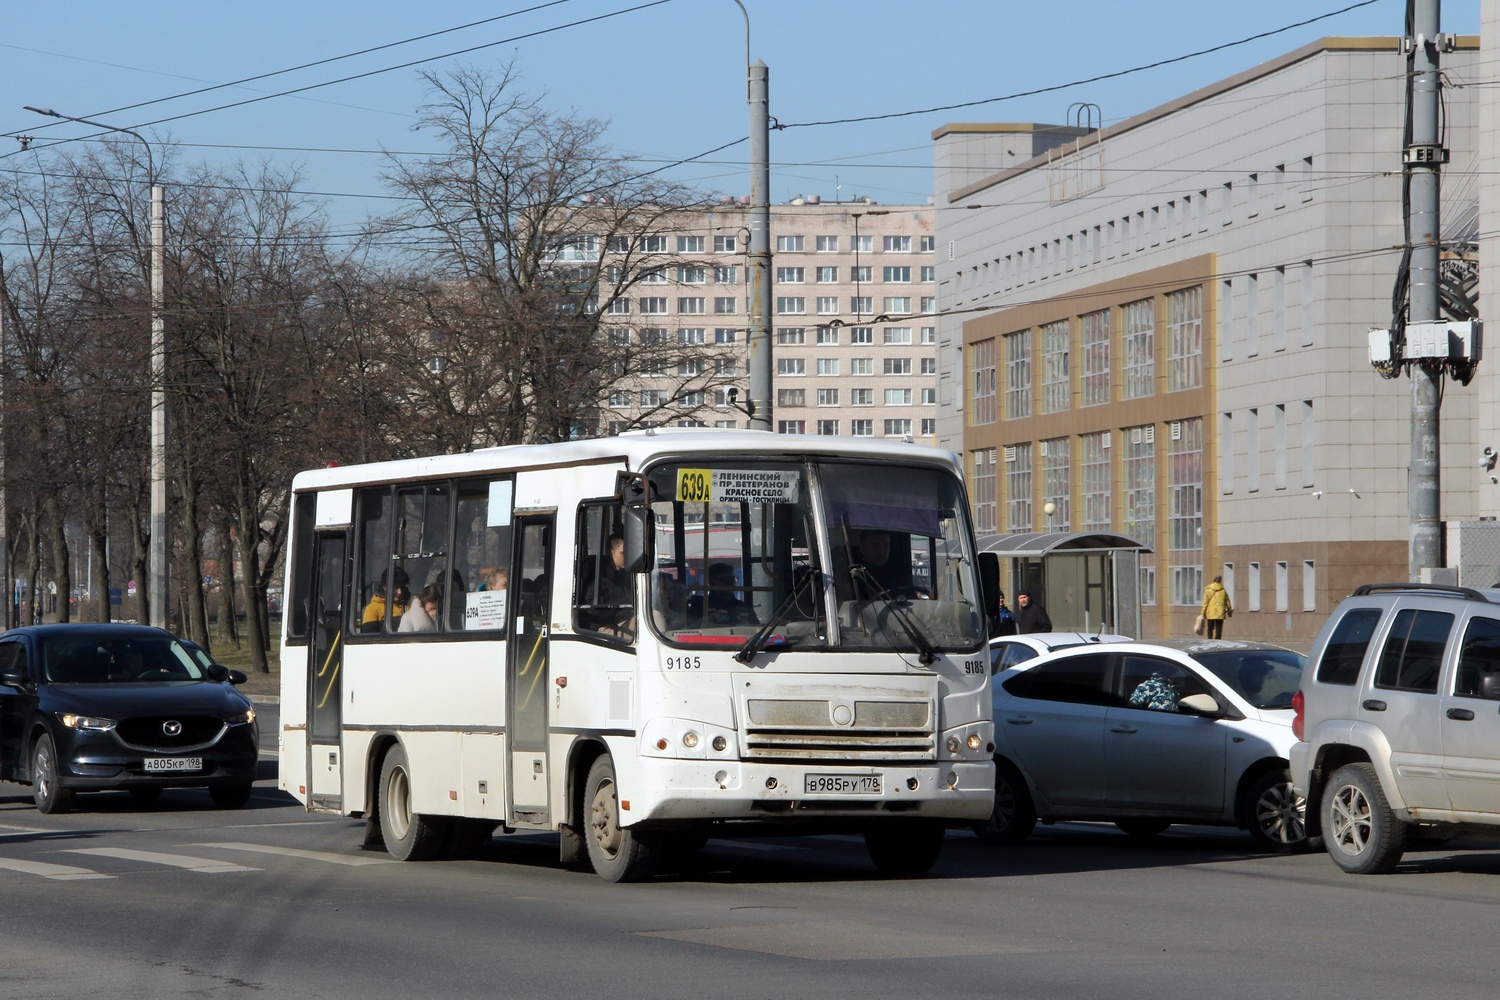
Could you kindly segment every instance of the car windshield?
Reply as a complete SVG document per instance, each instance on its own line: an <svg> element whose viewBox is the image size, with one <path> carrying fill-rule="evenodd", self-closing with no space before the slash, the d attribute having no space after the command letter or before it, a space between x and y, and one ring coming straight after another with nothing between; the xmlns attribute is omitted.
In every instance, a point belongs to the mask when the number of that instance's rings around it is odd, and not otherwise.
<svg viewBox="0 0 1500 1000"><path fill-rule="evenodd" d="M1194 659L1206 666L1225 684L1257 709L1290 709L1293 696L1299 685L1306 660L1304 656L1291 650L1269 649L1249 649L1209 652L1194 654Z"/></svg>
<svg viewBox="0 0 1500 1000"><path fill-rule="evenodd" d="M788 648L820 647L973 650L983 639L976 577L965 539L961 493L956 477L937 469L736 458L703 460L655 467L649 474L655 535L650 595L653 625L669 642L736 648L764 627L771 631L764 645ZM819 538L820 521L829 536Z"/></svg>
<svg viewBox="0 0 1500 1000"><path fill-rule="evenodd" d="M105 636L84 634L48 637L43 644L43 671L46 680L55 683L78 684L106 684L198 680L206 676L206 670L175 640L165 636Z"/></svg>

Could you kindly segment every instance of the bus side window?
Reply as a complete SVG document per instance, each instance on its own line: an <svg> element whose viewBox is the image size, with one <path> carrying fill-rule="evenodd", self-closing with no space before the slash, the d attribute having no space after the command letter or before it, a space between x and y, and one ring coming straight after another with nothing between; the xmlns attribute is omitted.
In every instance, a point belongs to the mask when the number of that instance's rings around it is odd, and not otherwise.
<svg viewBox="0 0 1500 1000"><path fill-rule="evenodd" d="M448 629L452 631L491 631L495 639L503 638L507 604L511 595L509 572L512 548L512 481L506 477L460 481L456 488L455 538L452 550L452 588L448 601ZM460 581L466 583L463 590L457 589Z"/></svg>
<svg viewBox="0 0 1500 1000"><path fill-rule="evenodd" d="M625 571L621 508L616 501L580 504L576 550L574 618L575 629L633 642L636 628L635 592L636 584L635 574Z"/></svg>
<svg viewBox="0 0 1500 1000"><path fill-rule="evenodd" d="M388 486L359 490L357 520L359 562L355 577L357 592L349 605L351 617L349 633L376 633L395 630L409 598L409 583L403 570L396 575L393 586L391 555L395 517L393 496ZM399 607L392 619L391 611Z"/></svg>

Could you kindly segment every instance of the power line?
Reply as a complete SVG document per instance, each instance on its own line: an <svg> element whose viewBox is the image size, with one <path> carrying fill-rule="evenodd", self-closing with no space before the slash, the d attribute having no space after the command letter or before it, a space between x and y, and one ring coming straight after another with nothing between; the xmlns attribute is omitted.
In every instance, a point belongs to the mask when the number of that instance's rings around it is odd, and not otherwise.
<svg viewBox="0 0 1500 1000"><path fill-rule="evenodd" d="M1379 0L1360 0L1352 5L1298 22L1212 47L1134 67L1061 84L1054 85L992 98L908 111L801 123L776 123L773 127L781 130L867 122L915 116L978 106L1044 94L1092 83L1113 79L1184 61L1253 42L1337 16L1379 2Z"/></svg>

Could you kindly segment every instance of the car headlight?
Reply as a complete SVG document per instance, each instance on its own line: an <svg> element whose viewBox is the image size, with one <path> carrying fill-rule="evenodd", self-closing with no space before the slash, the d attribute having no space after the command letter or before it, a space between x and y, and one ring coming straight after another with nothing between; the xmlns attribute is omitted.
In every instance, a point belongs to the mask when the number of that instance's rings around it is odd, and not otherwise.
<svg viewBox="0 0 1500 1000"><path fill-rule="evenodd" d="M59 717L64 726L76 730L88 732L105 732L114 728L117 722L105 718L81 716L70 713L63 713Z"/></svg>
<svg viewBox="0 0 1500 1000"><path fill-rule="evenodd" d="M239 714L227 718L225 721L227 725L242 725L251 723L255 720L256 714L253 707Z"/></svg>

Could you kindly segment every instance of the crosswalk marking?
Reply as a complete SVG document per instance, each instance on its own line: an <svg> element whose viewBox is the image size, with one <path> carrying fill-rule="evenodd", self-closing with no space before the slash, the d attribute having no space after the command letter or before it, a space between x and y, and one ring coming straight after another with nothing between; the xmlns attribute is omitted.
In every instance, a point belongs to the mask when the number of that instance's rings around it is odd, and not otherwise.
<svg viewBox="0 0 1500 1000"><path fill-rule="evenodd" d="M55 880L76 880L113 878L115 876L99 873L85 868L0 857L0 868L44 877Z"/></svg>
<svg viewBox="0 0 1500 1000"><path fill-rule="evenodd" d="M174 867L206 873L257 871L263 870L192 856L107 847L99 848L67 849L67 853L74 853L138 861Z"/></svg>
<svg viewBox="0 0 1500 1000"><path fill-rule="evenodd" d="M181 845L191 847L206 847L285 856L325 862L349 866L361 866L398 863L389 858L362 857L333 853L239 842L214 842Z"/></svg>
<svg viewBox="0 0 1500 1000"><path fill-rule="evenodd" d="M25 836L39 834L44 834L53 832L42 828L37 828L13 825L9 824L0 824L0 838Z"/></svg>

